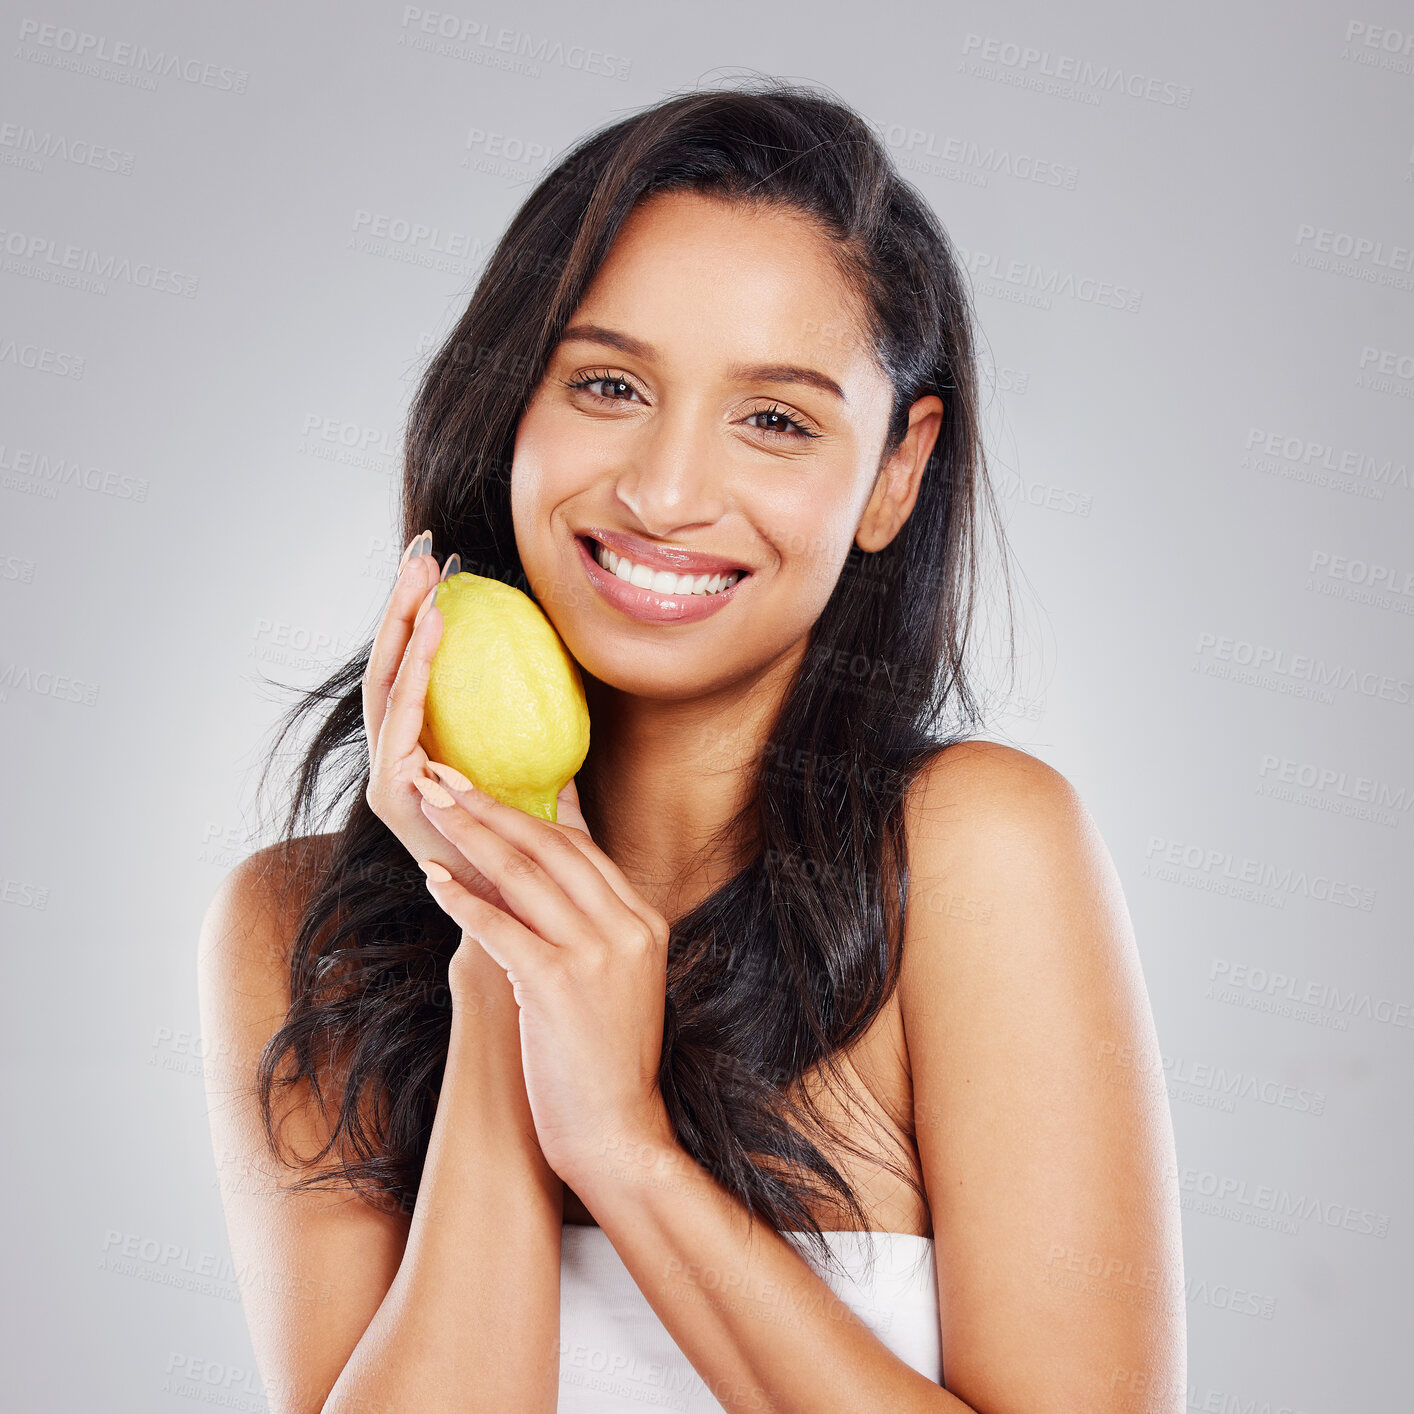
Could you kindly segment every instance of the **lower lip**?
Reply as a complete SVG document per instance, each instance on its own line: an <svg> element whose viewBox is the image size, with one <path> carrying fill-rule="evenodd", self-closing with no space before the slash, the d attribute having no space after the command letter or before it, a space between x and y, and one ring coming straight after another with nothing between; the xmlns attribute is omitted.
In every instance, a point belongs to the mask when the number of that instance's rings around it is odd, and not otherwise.
<svg viewBox="0 0 1414 1414"><path fill-rule="evenodd" d="M587 577L604 598L632 618L645 623L694 622L709 617L724 608L750 576L742 576L731 586L714 594L663 594L634 585L605 570L597 561L585 540L576 535L575 540Z"/></svg>

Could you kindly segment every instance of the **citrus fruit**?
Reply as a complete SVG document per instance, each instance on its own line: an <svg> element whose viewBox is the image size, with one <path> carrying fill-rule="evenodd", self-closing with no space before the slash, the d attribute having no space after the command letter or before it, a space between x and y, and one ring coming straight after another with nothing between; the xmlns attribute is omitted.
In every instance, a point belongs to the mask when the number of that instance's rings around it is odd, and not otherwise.
<svg viewBox="0 0 1414 1414"><path fill-rule="evenodd" d="M543 611L527 594L499 580L460 571L438 585L434 601L443 618L442 636L430 666L421 743L431 760L452 766L493 798L554 823L559 791L573 778L588 753L590 722L580 669Z"/></svg>

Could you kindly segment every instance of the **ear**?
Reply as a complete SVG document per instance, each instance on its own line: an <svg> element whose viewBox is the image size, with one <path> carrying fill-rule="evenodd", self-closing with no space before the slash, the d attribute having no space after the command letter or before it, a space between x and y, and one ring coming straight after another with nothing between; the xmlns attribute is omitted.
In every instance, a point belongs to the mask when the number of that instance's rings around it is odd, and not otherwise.
<svg viewBox="0 0 1414 1414"><path fill-rule="evenodd" d="M898 448L881 466L854 540L860 548L869 552L881 550L891 542L908 518L916 501L923 473L936 443L944 413L943 401L936 394L928 394L916 400L910 408L908 428Z"/></svg>

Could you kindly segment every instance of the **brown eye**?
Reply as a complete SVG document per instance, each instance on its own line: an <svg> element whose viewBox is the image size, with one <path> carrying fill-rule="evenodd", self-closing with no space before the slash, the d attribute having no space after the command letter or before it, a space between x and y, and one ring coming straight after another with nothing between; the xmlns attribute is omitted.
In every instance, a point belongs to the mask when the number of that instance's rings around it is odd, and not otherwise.
<svg viewBox="0 0 1414 1414"><path fill-rule="evenodd" d="M637 391L627 380L619 376L607 373L595 372L575 380L562 380L562 385L573 390L586 390L591 397L607 401L627 401L626 397L616 395L590 391L597 384L606 385L614 389L630 393Z"/></svg>
<svg viewBox="0 0 1414 1414"><path fill-rule="evenodd" d="M781 408L774 407L754 412L750 417L772 418L780 420L777 426L767 426L759 428L770 437L781 437L791 440L808 439L820 436ZM791 431L783 431L779 424L783 424Z"/></svg>

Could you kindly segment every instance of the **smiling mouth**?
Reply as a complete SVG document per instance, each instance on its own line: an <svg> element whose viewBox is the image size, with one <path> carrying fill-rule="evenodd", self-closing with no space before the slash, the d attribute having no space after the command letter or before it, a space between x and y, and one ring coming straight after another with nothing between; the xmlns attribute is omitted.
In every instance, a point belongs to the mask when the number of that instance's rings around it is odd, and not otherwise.
<svg viewBox="0 0 1414 1414"><path fill-rule="evenodd" d="M726 573L678 574L669 570L658 570L639 564L613 551L591 536L585 535L579 538L598 565L606 572L636 587L660 594L681 597L710 597L727 589L751 573L746 570L736 570Z"/></svg>

